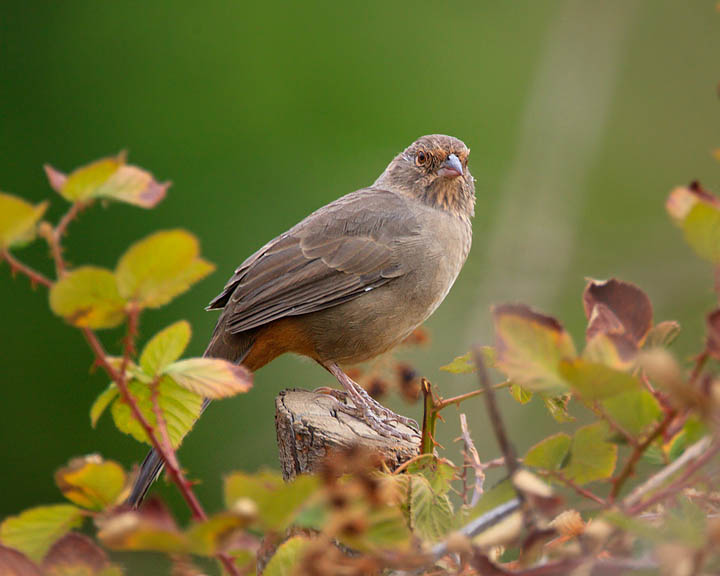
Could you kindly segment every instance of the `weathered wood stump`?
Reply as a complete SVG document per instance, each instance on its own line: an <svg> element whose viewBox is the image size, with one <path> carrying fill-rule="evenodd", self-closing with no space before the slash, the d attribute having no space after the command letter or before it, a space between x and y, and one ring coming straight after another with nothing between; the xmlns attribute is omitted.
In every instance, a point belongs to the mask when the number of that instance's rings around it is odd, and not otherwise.
<svg viewBox="0 0 720 576"><path fill-rule="evenodd" d="M420 443L419 438L409 441L396 438L386 438L381 436L360 420L336 409L338 400L326 394L294 389L282 391L276 398L276 427L280 461L284 478L289 480L302 473L311 473L315 471L329 452L358 445L374 450L380 453L392 470L419 453ZM395 424L398 430L407 434L413 431L401 424Z"/></svg>

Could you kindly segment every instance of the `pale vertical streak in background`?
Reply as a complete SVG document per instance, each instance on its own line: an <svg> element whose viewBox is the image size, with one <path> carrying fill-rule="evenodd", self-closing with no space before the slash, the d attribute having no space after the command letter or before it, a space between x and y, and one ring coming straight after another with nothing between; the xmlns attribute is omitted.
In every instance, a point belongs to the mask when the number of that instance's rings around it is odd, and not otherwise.
<svg viewBox="0 0 720 576"><path fill-rule="evenodd" d="M493 302L521 301L542 309L551 310L555 304L572 256L582 210L587 178L603 138L607 114L611 105L623 51L638 0L599 2L592 0L570 0L562 6L550 28L547 42L531 87L520 131L518 149L505 183L500 190L478 192L501 195L485 249L485 259L477 269L480 276L469 335L469 341L490 335L489 304Z"/></svg>

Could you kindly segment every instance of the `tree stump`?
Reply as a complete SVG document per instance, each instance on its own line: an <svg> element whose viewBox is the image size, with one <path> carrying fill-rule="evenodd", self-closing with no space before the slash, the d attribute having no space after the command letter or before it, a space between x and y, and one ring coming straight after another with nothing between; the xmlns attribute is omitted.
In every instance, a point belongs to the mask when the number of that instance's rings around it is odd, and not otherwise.
<svg viewBox="0 0 720 576"><path fill-rule="evenodd" d="M291 480L298 474L315 472L328 453L337 449L345 449L356 445L360 445L380 453L391 470L420 453L420 438L414 438L412 442L394 438L386 438L381 436L360 420L336 409L338 400L327 394L294 389L281 392L276 398L276 427L280 461L285 480ZM399 431L410 434L412 430L401 424L394 424Z"/></svg>

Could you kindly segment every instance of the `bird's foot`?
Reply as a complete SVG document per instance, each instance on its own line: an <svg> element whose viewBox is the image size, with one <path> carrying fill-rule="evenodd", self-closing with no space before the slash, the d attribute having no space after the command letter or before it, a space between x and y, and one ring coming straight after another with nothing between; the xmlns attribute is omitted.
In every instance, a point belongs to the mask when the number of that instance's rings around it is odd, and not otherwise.
<svg viewBox="0 0 720 576"><path fill-rule="evenodd" d="M352 402L352 406L341 402L338 409L364 421L370 428L383 437L399 438L411 442L420 437L418 424L413 420L397 414L386 408L372 398L364 389L345 374L336 364L326 366L337 378L345 390L344 396ZM412 434L408 434L398 429L393 423L402 424L412 430ZM335 393L327 392L340 401L341 396Z"/></svg>

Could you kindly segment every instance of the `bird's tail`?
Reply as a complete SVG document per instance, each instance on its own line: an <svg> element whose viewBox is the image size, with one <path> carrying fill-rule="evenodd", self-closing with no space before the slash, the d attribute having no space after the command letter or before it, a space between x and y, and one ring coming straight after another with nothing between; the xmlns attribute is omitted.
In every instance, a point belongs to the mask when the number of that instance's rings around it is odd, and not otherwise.
<svg viewBox="0 0 720 576"><path fill-rule="evenodd" d="M241 363L249 353L254 341L253 335L247 334L240 334L224 337L220 329L221 323L219 321L212 338L204 354L205 357L215 357L224 358L237 363ZM149 452L142 463L130 495L125 504L137 509L142 502L151 486L162 472L164 465L162 458L153 447ZM201 410L201 415L210 403L210 399L205 398Z"/></svg>

